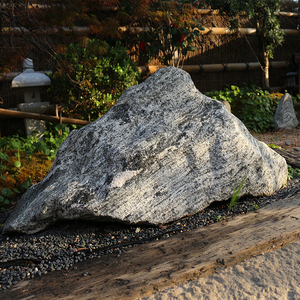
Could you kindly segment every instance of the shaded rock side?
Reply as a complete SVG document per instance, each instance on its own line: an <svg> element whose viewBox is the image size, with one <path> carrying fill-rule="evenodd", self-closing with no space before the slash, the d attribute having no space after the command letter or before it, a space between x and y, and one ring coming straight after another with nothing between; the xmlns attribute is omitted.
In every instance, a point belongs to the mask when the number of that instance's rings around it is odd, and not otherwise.
<svg viewBox="0 0 300 300"><path fill-rule="evenodd" d="M285 93L282 97L280 101L275 114L274 119L275 128L278 129L284 128L289 129L296 127L298 125L298 121L294 111L293 102L291 95L289 93Z"/></svg>
<svg viewBox="0 0 300 300"><path fill-rule="evenodd" d="M263 143L253 138L241 121L228 111L222 103L205 96L196 89L189 74L172 66L157 71L144 82L125 91L113 108L101 118L79 130L73 130L61 146L51 169L45 178L26 192L4 225L3 233L14 232L34 233L43 229L60 219L84 219L102 221L119 221L134 224L163 224L200 211L214 201L228 200L232 195L235 185L240 183L247 175L241 194L262 195L270 195L287 182L287 167L285 159Z"/></svg>

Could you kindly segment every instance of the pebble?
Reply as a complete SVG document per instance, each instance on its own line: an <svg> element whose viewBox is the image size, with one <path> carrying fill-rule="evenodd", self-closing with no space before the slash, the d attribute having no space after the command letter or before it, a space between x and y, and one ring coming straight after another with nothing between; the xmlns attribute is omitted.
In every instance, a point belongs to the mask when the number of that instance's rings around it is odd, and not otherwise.
<svg viewBox="0 0 300 300"><path fill-rule="evenodd" d="M288 138L285 142L285 144L289 146L290 144L290 140Z"/></svg>
<svg viewBox="0 0 300 300"><path fill-rule="evenodd" d="M295 147L294 150L296 151L300 151L300 147Z"/></svg>
<svg viewBox="0 0 300 300"><path fill-rule="evenodd" d="M229 218L235 215L248 212L258 206L261 207L267 205L283 198L299 188L300 180L296 177L288 182L287 186L270 197L244 197L239 200L240 204L236 205L233 209L228 209L228 201L214 203L204 210L196 214L159 227L139 226L139 227L113 223L98 223L79 221L74 221L70 222L66 221L58 222L48 229L36 234L28 235L17 234L6 236L0 234L0 290L4 290L16 284L21 281L40 276L56 270L62 270L77 269L76 263L91 258L98 258L109 253L115 252L120 255L124 250L138 244L154 240L165 239L176 234L212 224ZM8 211L0 211L0 224L3 224L9 213ZM87 272L81 275L83 276L92 275ZM121 243L125 243L124 247Z"/></svg>

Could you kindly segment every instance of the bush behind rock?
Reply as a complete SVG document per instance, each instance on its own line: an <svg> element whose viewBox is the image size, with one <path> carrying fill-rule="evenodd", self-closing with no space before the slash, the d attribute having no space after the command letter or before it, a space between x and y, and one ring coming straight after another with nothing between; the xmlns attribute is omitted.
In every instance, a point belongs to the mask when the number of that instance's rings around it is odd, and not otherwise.
<svg viewBox="0 0 300 300"><path fill-rule="evenodd" d="M260 87L253 85L250 88L245 86L241 88L235 86L227 87L223 90L219 91L215 91L215 90L208 94L211 97L218 100L225 100L229 102L231 106L232 112L234 114L240 119L249 130L253 130L257 132L265 131L269 131L274 129L274 116L280 100L282 94L278 93L272 94L267 91L263 91Z"/></svg>
<svg viewBox="0 0 300 300"><path fill-rule="evenodd" d="M91 121L95 120L104 114L110 109L123 93L129 87L137 84L140 74L136 66L129 57L125 48L118 42L113 46L108 45L107 43L96 39L92 39L80 44L70 44L57 59L53 69L52 84L50 90L53 94L54 99L56 103L61 103L64 107L64 112L66 116L85 119Z"/></svg>

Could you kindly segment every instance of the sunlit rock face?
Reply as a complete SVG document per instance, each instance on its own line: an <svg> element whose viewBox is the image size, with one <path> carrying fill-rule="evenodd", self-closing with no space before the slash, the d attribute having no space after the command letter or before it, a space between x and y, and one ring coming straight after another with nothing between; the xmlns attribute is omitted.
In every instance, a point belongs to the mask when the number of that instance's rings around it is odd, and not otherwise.
<svg viewBox="0 0 300 300"><path fill-rule="evenodd" d="M247 176L241 194L262 195L270 195L287 182L287 167L285 159L264 144L253 138L241 121L228 111L222 103L205 96L196 89L188 73L178 68L168 67L157 71L144 82L125 91L113 108L101 118L79 130L73 130L61 146L51 169L43 181L30 188L23 196L5 224L3 233L14 232L35 233L62 219L82 219L104 221L118 221L134 224L163 224L200 211L215 201L228 200L232 195L235 187Z"/></svg>

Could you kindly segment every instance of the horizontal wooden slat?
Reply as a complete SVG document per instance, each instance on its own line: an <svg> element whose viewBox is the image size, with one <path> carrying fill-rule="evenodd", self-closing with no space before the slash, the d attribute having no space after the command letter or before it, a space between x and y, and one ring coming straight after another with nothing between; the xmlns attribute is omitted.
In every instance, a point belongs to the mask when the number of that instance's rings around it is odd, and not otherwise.
<svg viewBox="0 0 300 300"><path fill-rule="evenodd" d="M43 120L51 122L60 122L60 118L58 117L42 114L31 113L16 111L15 110L3 109L0 108L0 116L6 117L17 118L25 118L30 119ZM67 124L86 125L90 123L89 121L88 121L76 119L62 117L61 120L63 124Z"/></svg>

